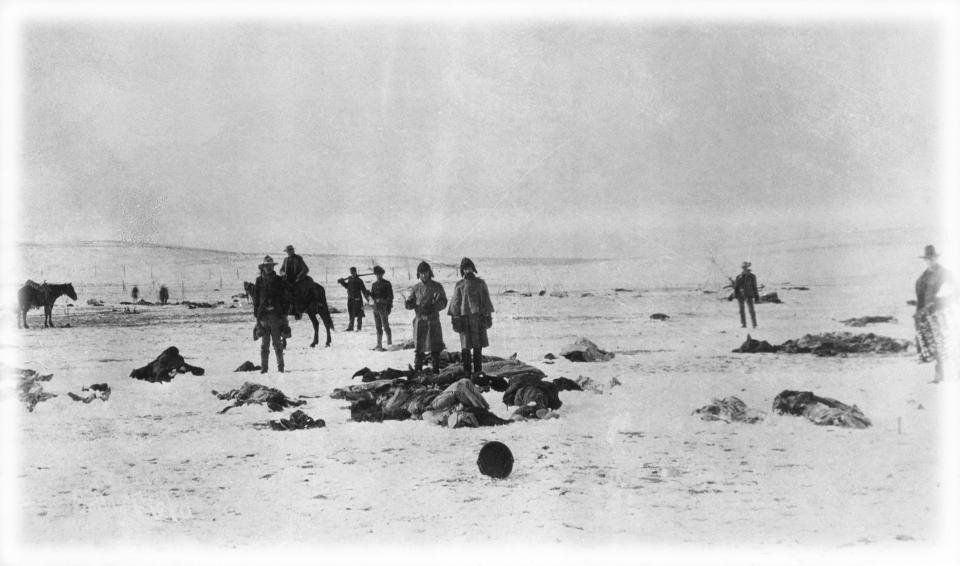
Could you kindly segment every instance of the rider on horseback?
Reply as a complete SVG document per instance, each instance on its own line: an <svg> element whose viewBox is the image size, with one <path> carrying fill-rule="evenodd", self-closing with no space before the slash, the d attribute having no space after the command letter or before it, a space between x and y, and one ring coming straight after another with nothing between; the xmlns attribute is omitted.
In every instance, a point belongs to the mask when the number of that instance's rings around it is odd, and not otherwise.
<svg viewBox="0 0 960 566"><path fill-rule="evenodd" d="M297 306L306 303L308 295L313 284L313 280L308 275L309 269L302 257L296 253L293 245L287 245L285 249L288 256L284 259L278 274L285 279L292 293L294 300L291 301L291 313L299 318L301 313L296 311L301 307Z"/></svg>

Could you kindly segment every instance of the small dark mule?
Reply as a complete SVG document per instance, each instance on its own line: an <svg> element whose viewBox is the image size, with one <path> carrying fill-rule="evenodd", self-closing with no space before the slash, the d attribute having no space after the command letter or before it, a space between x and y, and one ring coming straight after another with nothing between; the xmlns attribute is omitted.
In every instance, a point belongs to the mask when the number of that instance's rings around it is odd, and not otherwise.
<svg viewBox="0 0 960 566"><path fill-rule="evenodd" d="M44 311L44 327L53 327L52 316L52 309L55 302L60 296L65 295L73 300L77 300L77 295L71 283L59 284L49 284L45 282L41 285L29 280L19 289L18 294L20 313L18 320L18 328L20 327L22 318L22 328L28 328L26 315L29 309L43 307Z"/></svg>

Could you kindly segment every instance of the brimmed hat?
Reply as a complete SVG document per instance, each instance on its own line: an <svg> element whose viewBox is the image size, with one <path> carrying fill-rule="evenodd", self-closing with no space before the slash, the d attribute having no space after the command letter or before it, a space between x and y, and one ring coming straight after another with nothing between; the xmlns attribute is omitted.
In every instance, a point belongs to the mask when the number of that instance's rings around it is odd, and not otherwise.
<svg viewBox="0 0 960 566"><path fill-rule="evenodd" d="M751 267L752 264L748 261L744 261L742 265L742 268L746 269Z"/></svg>
<svg viewBox="0 0 960 566"><path fill-rule="evenodd" d="M934 245L927 245L924 249L924 255L919 257L925 259L938 258L938 253L937 253Z"/></svg>
<svg viewBox="0 0 960 566"><path fill-rule="evenodd" d="M385 272L384 268L378 265L375 265L373 269L373 273L376 274L384 274Z"/></svg>
<svg viewBox="0 0 960 566"><path fill-rule="evenodd" d="M292 245L287 245L284 249L285 252L294 251L294 246Z"/></svg>
<svg viewBox="0 0 960 566"><path fill-rule="evenodd" d="M357 274L357 268L355 267L350 267L349 270L351 274Z"/></svg>
<svg viewBox="0 0 960 566"><path fill-rule="evenodd" d="M261 268L268 266L272 266L277 265L277 264L270 255L265 255L263 261L258 267Z"/></svg>
<svg viewBox="0 0 960 566"><path fill-rule="evenodd" d="M471 259L465 257L461 260L459 268L459 272L462 277L467 268L469 268L475 273L477 273L477 269Z"/></svg>
<svg viewBox="0 0 960 566"><path fill-rule="evenodd" d="M492 441L485 444L480 451L478 457L478 466L482 474L492 477L500 479L508 477L511 473L514 460L513 456L509 448L503 443L496 441Z"/></svg>

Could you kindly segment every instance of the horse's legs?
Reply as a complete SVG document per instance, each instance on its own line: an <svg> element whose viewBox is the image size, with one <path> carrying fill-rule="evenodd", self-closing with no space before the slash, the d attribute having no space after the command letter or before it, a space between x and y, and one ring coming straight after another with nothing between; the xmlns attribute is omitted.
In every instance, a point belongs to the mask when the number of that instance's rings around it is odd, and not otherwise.
<svg viewBox="0 0 960 566"><path fill-rule="evenodd" d="M29 328L27 324L27 310L25 309L21 309L21 317L18 317L18 328L22 327L21 326L20 322L21 324L20 318L22 318L22 320L23 328L27 329Z"/></svg>
<svg viewBox="0 0 960 566"><path fill-rule="evenodd" d="M52 320L52 306L44 306L44 328L53 327Z"/></svg>
<svg viewBox="0 0 960 566"><path fill-rule="evenodd" d="M318 338L319 322L316 314L313 309L308 309L307 313L314 330L314 337L312 342L310 345L311 348L315 347L318 343Z"/></svg>

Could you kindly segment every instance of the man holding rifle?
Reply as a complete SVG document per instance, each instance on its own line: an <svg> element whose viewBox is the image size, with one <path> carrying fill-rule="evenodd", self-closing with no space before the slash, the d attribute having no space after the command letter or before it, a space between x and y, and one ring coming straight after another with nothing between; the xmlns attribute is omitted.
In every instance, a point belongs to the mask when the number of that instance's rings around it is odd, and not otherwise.
<svg viewBox="0 0 960 566"><path fill-rule="evenodd" d="M373 270L377 280L371 284L371 294L374 304L374 319L377 336L377 346L373 349L376 351L384 351L382 340L383 333L386 332L387 346L392 345L392 336L388 318L392 308L394 297L391 282L383 278L385 271L381 266L377 265Z"/></svg>
<svg viewBox="0 0 960 566"><path fill-rule="evenodd" d="M365 299L369 302L370 298L370 294L363 281L357 273L356 267L351 267L350 270L351 275L347 278L338 279L338 283L347 289L347 293L349 321L347 331L354 331L354 319L357 323L356 330L358 333L362 327L362 320L364 316L364 309L363 300Z"/></svg>

